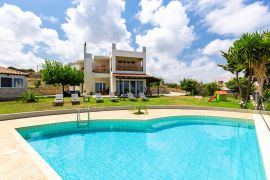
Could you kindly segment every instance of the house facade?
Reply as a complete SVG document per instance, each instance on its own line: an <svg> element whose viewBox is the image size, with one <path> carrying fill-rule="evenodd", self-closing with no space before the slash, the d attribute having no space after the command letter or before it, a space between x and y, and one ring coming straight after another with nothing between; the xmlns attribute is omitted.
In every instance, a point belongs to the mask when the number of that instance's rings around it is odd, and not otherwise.
<svg viewBox="0 0 270 180"><path fill-rule="evenodd" d="M95 56L92 54L87 52L87 46L85 42L84 47L84 60L79 60L72 64L72 66L83 71L84 71L84 83L79 87L75 88L86 94L93 94L99 92L103 94L107 94L110 92L114 92L119 95L124 94L130 92L134 94L139 94L139 92L147 92L147 85L153 77L146 74L146 49L144 46L141 52L129 51L121 50L117 49L116 44L112 44L111 54L107 56Z"/></svg>
<svg viewBox="0 0 270 180"><path fill-rule="evenodd" d="M27 91L27 74L22 72L11 69L0 67L0 100L8 100L15 99L19 97L25 92Z"/></svg>

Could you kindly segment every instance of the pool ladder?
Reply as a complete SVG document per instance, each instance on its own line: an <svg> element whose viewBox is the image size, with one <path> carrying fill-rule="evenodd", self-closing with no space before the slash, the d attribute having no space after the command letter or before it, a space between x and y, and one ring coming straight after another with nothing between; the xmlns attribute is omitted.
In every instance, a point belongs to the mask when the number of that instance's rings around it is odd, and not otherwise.
<svg viewBox="0 0 270 180"><path fill-rule="evenodd" d="M87 120L82 120L80 117L80 111L81 110L77 109L77 126L78 128L85 127L89 127L90 119L90 108L87 109L88 115L88 116Z"/></svg>

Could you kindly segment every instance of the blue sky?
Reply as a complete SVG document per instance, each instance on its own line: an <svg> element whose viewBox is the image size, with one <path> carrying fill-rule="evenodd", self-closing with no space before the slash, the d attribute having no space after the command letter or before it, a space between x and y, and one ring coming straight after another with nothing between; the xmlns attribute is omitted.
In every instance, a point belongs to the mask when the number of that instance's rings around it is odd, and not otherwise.
<svg viewBox="0 0 270 180"><path fill-rule="evenodd" d="M224 59L219 55L220 50L227 50L231 43L243 33L270 29L270 2L266 0L255 1L251 0L229 0L225 2L218 0L183 0L179 1L159 0L128 0L124 1L116 0L56 0L5 0L0 2L0 22L3 22L0 28L0 52L0 66L13 66L31 68L41 65L45 58L52 59L58 59L65 63L71 62L82 58L82 45L85 40L88 44L88 51L96 55L109 53L112 42L116 42L118 48L140 51L143 46L147 46L147 73L161 77L170 82L176 82L185 77L194 78L204 81L225 80L229 79L232 75L215 66L219 63L225 63Z"/></svg>

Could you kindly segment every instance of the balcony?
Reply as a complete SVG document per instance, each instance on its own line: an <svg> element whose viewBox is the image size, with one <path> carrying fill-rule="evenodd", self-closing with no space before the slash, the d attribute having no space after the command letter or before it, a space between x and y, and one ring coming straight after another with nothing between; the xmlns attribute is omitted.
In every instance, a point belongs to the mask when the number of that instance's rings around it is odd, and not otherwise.
<svg viewBox="0 0 270 180"><path fill-rule="evenodd" d="M117 65L116 67L116 71L143 71L143 67L141 66L134 66L126 65L128 66Z"/></svg>
<svg viewBox="0 0 270 180"><path fill-rule="evenodd" d="M94 66L92 71L95 73L109 73L110 71L109 72L109 67L106 65L97 65L95 66Z"/></svg>

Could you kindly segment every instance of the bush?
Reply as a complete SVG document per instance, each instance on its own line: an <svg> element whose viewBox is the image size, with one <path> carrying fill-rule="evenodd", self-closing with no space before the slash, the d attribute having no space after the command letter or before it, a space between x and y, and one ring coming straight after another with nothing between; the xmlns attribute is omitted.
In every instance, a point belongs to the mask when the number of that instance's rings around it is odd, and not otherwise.
<svg viewBox="0 0 270 180"><path fill-rule="evenodd" d="M184 80L180 81L180 87L181 89L186 91L187 92L191 93L191 95L196 95L196 91L197 81L192 79L182 79Z"/></svg>
<svg viewBox="0 0 270 180"><path fill-rule="evenodd" d="M25 102L37 102L38 100L37 94L35 92L29 91L24 93L23 93L22 97L22 101Z"/></svg>
<svg viewBox="0 0 270 180"><path fill-rule="evenodd" d="M268 89L267 88L264 92L264 96L263 94L264 98L269 99L270 97L270 90Z"/></svg>
<svg viewBox="0 0 270 180"><path fill-rule="evenodd" d="M206 94L210 96L214 95L214 92L221 89L220 88L220 87L217 83L213 82L211 83L203 84L203 89L205 90Z"/></svg>
<svg viewBox="0 0 270 180"><path fill-rule="evenodd" d="M41 85L41 81L40 80L36 80L34 83L35 88L37 88Z"/></svg>

